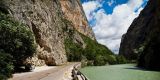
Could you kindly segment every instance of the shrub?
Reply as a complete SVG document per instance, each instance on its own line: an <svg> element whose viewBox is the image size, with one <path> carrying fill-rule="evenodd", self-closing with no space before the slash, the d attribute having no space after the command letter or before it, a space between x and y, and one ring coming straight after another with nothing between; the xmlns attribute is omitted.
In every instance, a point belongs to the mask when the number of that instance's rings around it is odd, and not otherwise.
<svg viewBox="0 0 160 80"><path fill-rule="evenodd" d="M0 49L1 49L5 50L3 51L9 54L13 57L13 63L15 67L23 65L23 61L27 58L31 56L32 56L35 51L36 47L35 47L33 34L30 30L30 29L25 26L25 25L13 20L10 16L6 15L7 14L0 13L0 34L1 32L0 37Z"/></svg>
<svg viewBox="0 0 160 80"><path fill-rule="evenodd" d="M73 61L81 61L83 52L83 48L79 46L79 45L73 42L71 38L67 38L66 40L65 38L65 47L67 55L67 57L68 61L72 62Z"/></svg>
<svg viewBox="0 0 160 80"><path fill-rule="evenodd" d="M111 64L116 64L117 62L116 56L114 55L109 55L107 58L108 63Z"/></svg>
<svg viewBox="0 0 160 80"><path fill-rule="evenodd" d="M123 64L127 63L127 61L125 57L121 55L118 55L116 56L117 64Z"/></svg>
<svg viewBox="0 0 160 80"><path fill-rule="evenodd" d="M12 76L13 69L12 56L11 55L6 53L2 50L0 50L0 80L8 80L6 79Z"/></svg>
<svg viewBox="0 0 160 80"><path fill-rule="evenodd" d="M95 59L94 60L94 65L97 66L105 65L107 62L105 61L103 56L101 55L96 55Z"/></svg>

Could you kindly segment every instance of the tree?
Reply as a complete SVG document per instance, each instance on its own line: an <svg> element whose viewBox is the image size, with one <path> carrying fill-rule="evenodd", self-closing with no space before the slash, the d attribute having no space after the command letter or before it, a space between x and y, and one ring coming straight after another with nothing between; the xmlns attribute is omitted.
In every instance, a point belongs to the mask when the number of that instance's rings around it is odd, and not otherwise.
<svg viewBox="0 0 160 80"><path fill-rule="evenodd" d="M33 34L28 27L21 23L14 20L8 15L1 12L0 13L0 49L1 49L6 53L7 53L12 56L13 65L16 67L18 67L25 64L22 63L27 59L25 58L31 57L34 53L36 49L36 47L34 43L34 39Z"/></svg>

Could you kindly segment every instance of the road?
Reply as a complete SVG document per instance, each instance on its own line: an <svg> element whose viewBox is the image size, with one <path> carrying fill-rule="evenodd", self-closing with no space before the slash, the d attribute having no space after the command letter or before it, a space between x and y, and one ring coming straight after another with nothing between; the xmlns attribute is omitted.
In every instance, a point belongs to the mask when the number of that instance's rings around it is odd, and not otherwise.
<svg viewBox="0 0 160 80"><path fill-rule="evenodd" d="M71 70L72 72L73 67L80 64L80 62L76 62L72 63L68 63L62 66L58 66L50 67L46 69L38 71L29 72L21 73L17 73L12 76L14 77L8 80L70 80L72 79L71 74Z"/></svg>

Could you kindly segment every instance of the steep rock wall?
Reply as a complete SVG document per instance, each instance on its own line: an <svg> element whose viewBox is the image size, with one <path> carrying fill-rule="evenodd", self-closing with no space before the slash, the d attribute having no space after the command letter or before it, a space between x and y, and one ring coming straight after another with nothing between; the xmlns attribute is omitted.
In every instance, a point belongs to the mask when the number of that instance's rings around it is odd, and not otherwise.
<svg viewBox="0 0 160 80"><path fill-rule="evenodd" d="M83 10L83 8L80 2L80 0L60 0L61 6L62 6L62 10L64 13L65 17L73 23L75 29L79 31L81 33L93 39L94 41L95 37L94 34L92 30L89 26L87 19Z"/></svg>
<svg viewBox="0 0 160 80"><path fill-rule="evenodd" d="M51 65L59 65L63 64L67 62L67 60L64 43L64 40L69 34L66 32L71 29L72 30L76 29L78 31L93 39L94 39L94 36L92 31L88 24L87 20L83 12L83 10L79 0L3 0L3 6L0 6L0 9L4 9L7 13L11 14L15 19L27 25L33 32L35 36L35 43L37 43L37 53L33 56L35 57L28 58L25 63L30 63L34 65L46 65L44 64ZM85 45L82 38L81 37L77 32L74 33L74 41L82 44L83 47ZM64 10L66 3L69 8L74 8L70 6L76 6L75 9L71 10L75 13L67 13L70 12L68 9ZM68 25L67 22L67 21L72 22L70 23L74 25ZM66 29L68 30L63 30ZM62 8L61 6L62 4Z"/></svg>
<svg viewBox="0 0 160 80"><path fill-rule="evenodd" d="M138 18L135 19L129 28L127 32L124 36L121 43L120 51L120 55L124 55L126 58L130 59L134 59L138 58L138 66L147 68L149 69L160 70L160 51L160 35L159 37L160 31L160 0L149 0L149 1L147 5L144 9L140 14Z"/></svg>

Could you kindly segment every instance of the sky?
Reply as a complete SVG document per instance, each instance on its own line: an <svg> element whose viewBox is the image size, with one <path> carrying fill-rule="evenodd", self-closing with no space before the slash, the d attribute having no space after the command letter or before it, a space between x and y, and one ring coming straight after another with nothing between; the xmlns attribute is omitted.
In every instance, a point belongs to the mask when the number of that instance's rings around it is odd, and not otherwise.
<svg viewBox="0 0 160 80"><path fill-rule="evenodd" d="M126 33L133 20L138 16L141 11L145 6L147 4L148 0L81 0L84 11L91 27L92 27L93 31L95 34L97 41L102 44L105 45L115 53L117 54L119 51L120 44L122 35Z"/></svg>

